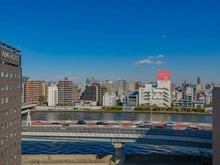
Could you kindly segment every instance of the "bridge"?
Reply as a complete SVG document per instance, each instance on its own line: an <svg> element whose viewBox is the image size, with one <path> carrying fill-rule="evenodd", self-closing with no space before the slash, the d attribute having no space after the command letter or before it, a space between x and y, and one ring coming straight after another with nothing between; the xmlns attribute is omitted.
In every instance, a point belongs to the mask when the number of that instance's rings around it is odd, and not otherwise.
<svg viewBox="0 0 220 165"><path fill-rule="evenodd" d="M30 109L34 108L37 104L32 104L28 105L23 105L21 108L21 114L24 114L29 112L30 110Z"/></svg>
<svg viewBox="0 0 220 165"><path fill-rule="evenodd" d="M83 142L105 142L114 144L115 152L114 156L118 159L119 163L124 161L124 147L125 143L132 143L149 144L158 145L179 146L197 148L204 149L212 149L212 129L203 129L195 131L185 129L186 125L191 123L178 123L176 127L169 127L161 126L162 122L152 122L152 126L144 128L139 128L133 125L123 123L119 125L117 121L109 125L95 125L93 121L89 121L87 125L77 125L73 124L69 126L55 125L49 125L52 123L48 121L44 121L44 125L22 126L22 141L52 141ZM210 125L204 126L208 128ZM201 126L205 124L200 124ZM66 123L67 121L63 122Z"/></svg>

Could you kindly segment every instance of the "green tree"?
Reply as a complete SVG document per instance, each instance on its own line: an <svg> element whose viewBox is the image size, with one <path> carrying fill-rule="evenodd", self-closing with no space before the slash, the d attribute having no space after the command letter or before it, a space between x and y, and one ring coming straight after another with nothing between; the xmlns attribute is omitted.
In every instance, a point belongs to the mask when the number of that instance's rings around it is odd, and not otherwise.
<svg viewBox="0 0 220 165"><path fill-rule="evenodd" d="M45 97L42 95L41 95L38 100L39 103L40 101L40 105L44 105L43 104L45 101Z"/></svg>

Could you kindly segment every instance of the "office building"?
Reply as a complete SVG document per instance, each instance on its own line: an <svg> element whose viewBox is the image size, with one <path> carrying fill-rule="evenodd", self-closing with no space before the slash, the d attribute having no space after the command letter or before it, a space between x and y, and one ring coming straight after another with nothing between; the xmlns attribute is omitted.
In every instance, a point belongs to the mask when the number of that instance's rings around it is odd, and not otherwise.
<svg viewBox="0 0 220 165"><path fill-rule="evenodd" d="M86 85L89 85L90 83L90 78L86 78Z"/></svg>
<svg viewBox="0 0 220 165"><path fill-rule="evenodd" d="M48 106L56 106L58 103L58 87L55 85L48 87Z"/></svg>
<svg viewBox="0 0 220 165"><path fill-rule="evenodd" d="M199 76L197 79L197 84L201 84L201 78Z"/></svg>
<svg viewBox="0 0 220 165"><path fill-rule="evenodd" d="M139 91L126 91L124 95L123 102L123 106L127 106L136 107L139 105Z"/></svg>
<svg viewBox="0 0 220 165"><path fill-rule="evenodd" d="M155 88L153 84L146 84L139 88L139 105L152 106L169 107L171 107L171 98L170 87L170 83L159 83Z"/></svg>
<svg viewBox="0 0 220 165"><path fill-rule="evenodd" d="M0 42L0 84L1 88L0 97L0 125L1 129L0 130L0 165L21 165L21 80L22 73L21 64L21 58L19 50L7 44Z"/></svg>
<svg viewBox="0 0 220 165"><path fill-rule="evenodd" d="M97 83L97 81L95 77L91 77L90 81L90 85L91 84Z"/></svg>
<svg viewBox="0 0 220 165"><path fill-rule="evenodd" d="M126 89L127 85L127 82L124 80L119 80L117 81L113 81L113 86L114 92L118 92L119 90L126 91L127 87Z"/></svg>
<svg viewBox="0 0 220 165"><path fill-rule="evenodd" d="M74 90L75 92L73 82L68 80L68 77L66 77L65 76L64 81L59 81L58 86L58 103L61 104L72 104L74 103L75 95Z"/></svg>
<svg viewBox="0 0 220 165"><path fill-rule="evenodd" d="M47 87L46 83L42 83L42 94L46 99L47 97Z"/></svg>
<svg viewBox="0 0 220 165"><path fill-rule="evenodd" d="M101 85L98 83L94 84L90 85L92 86L87 86L85 90L82 94L81 96L81 100L92 101L98 102L97 103L97 105L102 105L103 103L103 95L107 92L107 88L106 87Z"/></svg>
<svg viewBox="0 0 220 165"><path fill-rule="evenodd" d="M193 105L194 99L194 93L195 93L193 88L189 86L184 86L186 87L181 88L180 94L181 92L182 96L181 98L180 95L177 101L173 103L173 106L176 108L192 108L195 106ZM182 99L179 99L180 98Z"/></svg>
<svg viewBox="0 0 220 165"><path fill-rule="evenodd" d="M41 95L42 97L42 81L38 80L29 80L25 82L24 87L24 100L25 104L34 104L38 103L38 100Z"/></svg>
<svg viewBox="0 0 220 165"><path fill-rule="evenodd" d="M220 165L220 126L219 128L220 124L220 89L219 87L215 87L213 88L212 97L212 102L213 106L212 111L213 112L212 115L213 127L212 132L213 130L212 141L212 148L213 152L212 156L213 160L213 165Z"/></svg>
<svg viewBox="0 0 220 165"><path fill-rule="evenodd" d="M105 93L103 96L103 106L115 106L116 104L116 95L114 93L110 94L109 93Z"/></svg>
<svg viewBox="0 0 220 165"><path fill-rule="evenodd" d="M155 106L166 107L171 107L171 88L170 75L170 71L165 70L161 70L157 72L157 83L152 83L146 84L139 88L139 105Z"/></svg>

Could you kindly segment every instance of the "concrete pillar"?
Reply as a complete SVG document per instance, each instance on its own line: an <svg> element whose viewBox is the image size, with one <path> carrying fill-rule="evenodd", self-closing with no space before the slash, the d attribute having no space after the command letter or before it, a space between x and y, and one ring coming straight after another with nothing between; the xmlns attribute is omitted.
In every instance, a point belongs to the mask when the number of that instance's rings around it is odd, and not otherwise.
<svg viewBox="0 0 220 165"><path fill-rule="evenodd" d="M120 143L116 142L115 144L114 142L115 153L114 154L115 164L118 165L123 165L124 163L125 158L124 151L124 143Z"/></svg>

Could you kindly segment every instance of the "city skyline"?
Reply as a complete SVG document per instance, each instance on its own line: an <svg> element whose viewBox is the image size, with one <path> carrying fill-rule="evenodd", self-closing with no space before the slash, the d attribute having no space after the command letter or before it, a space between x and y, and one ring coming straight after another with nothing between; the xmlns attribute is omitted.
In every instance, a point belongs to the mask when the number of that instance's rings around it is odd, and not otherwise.
<svg viewBox="0 0 220 165"><path fill-rule="evenodd" d="M220 38L218 15L220 15L218 8L220 2L216 1L208 2L202 1L198 2L184 1L184 3L173 1L146 2L142 1L137 2L131 1L115 1L107 2L99 1L95 4L88 1L84 2L77 2L67 1L61 4L56 0L52 4L49 2L40 2L36 3L24 0L21 2L12 1L14 3L5 1L1 3L2 9L0 12L4 26L0 27L1 40L14 46L22 50L22 57L23 75L29 76L33 79L38 80L53 80L58 81L67 76L76 83L85 83L85 78L94 76L100 80L114 80L123 79L129 81L140 81L149 82L156 81L156 70L171 70L171 80L177 83L186 82L196 83L197 77L201 77L201 83L219 83L220 79L217 75L220 70L218 63L220 59L220 52L219 48Z"/></svg>

